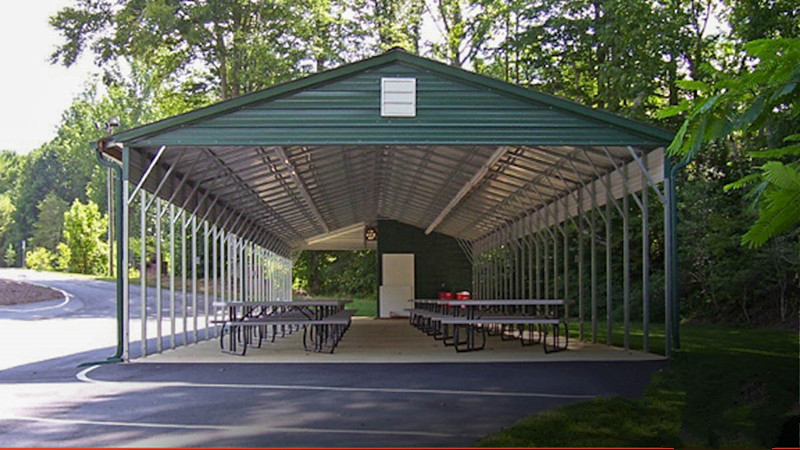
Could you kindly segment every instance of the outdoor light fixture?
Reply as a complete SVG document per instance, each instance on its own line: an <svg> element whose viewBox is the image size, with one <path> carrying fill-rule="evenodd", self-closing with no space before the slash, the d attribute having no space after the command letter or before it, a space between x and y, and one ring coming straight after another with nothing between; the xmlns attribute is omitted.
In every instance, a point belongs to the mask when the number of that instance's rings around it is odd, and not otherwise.
<svg viewBox="0 0 800 450"><path fill-rule="evenodd" d="M377 239L377 230L375 227L371 226L367 226L366 228L365 226L365 240L368 241L376 241Z"/></svg>
<svg viewBox="0 0 800 450"><path fill-rule="evenodd" d="M114 128L120 127L120 120L118 116L115 116L108 119L104 124L99 122L95 122L95 128L99 130L104 130L107 134L111 134Z"/></svg>

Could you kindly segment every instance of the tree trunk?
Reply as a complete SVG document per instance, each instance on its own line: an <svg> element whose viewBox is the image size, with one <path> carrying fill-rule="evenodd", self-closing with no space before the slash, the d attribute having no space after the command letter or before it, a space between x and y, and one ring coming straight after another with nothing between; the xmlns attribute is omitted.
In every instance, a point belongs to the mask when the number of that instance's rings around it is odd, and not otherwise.
<svg viewBox="0 0 800 450"><path fill-rule="evenodd" d="M219 70L218 68L220 79L220 95L223 100L230 98L227 74L227 57L223 38L220 32L216 31L217 51L219 54Z"/></svg>
<svg viewBox="0 0 800 450"><path fill-rule="evenodd" d="M602 5L598 2L593 2L594 13L595 41L596 50L595 73L595 77L597 85L596 106L599 108L604 108L605 104L603 97L605 90L605 78L603 74L603 67L607 58L606 49L601 37L601 30L604 26L602 23L603 18L602 11Z"/></svg>
<svg viewBox="0 0 800 450"><path fill-rule="evenodd" d="M321 291L322 285L322 280L319 261L319 252L310 252L309 265L310 268L308 284L308 294L311 295L317 294Z"/></svg>

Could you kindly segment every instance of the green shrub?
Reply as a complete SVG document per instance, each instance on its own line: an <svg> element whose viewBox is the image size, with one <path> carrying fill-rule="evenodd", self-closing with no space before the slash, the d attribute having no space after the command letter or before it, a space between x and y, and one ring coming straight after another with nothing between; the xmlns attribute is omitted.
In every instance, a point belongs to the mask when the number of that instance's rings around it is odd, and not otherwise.
<svg viewBox="0 0 800 450"><path fill-rule="evenodd" d="M71 272L90 274L102 274L105 268L105 252L107 248L101 238L105 234L107 219L105 215L101 214L97 205L90 201L85 204L76 199L68 211L64 212L64 242L69 249L67 266Z"/></svg>
<svg viewBox="0 0 800 450"><path fill-rule="evenodd" d="M53 264L57 256L55 255L44 247L36 247L34 250L26 252L26 265L31 269L39 271L49 271L53 270Z"/></svg>
<svg viewBox="0 0 800 450"><path fill-rule="evenodd" d="M15 265L17 256L16 251L13 246L13 245L9 243L7 248L5 251L4 260L6 267L11 267Z"/></svg>
<svg viewBox="0 0 800 450"><path fill-rule="evenodd" d="M60 242L57 246L56 268L60 271L69 271L70 264L71 258L71 249L66 243Z"/></svg>

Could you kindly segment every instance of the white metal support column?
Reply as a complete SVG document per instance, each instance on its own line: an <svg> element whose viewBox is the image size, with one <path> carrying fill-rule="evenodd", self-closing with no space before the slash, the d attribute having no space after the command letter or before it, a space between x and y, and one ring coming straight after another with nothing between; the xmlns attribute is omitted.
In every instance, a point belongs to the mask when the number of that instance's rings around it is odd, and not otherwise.
<svg viewBox="0 0 800 450"><path fill-rule="evenodd" d="M205 339L209 339L211 337L209 327L210 327L209 306L209 279L210 275L209 270L209 224L207 221L203 221L203 244L204 248L203 255L203 278L204 288L203 292L204 302L204 329Z"/></svg>
<svg viewBox="0 0 800 450"><path fill-rule="evenodd" d="M161 213L162 211L161 198L157 196L155 197L156 205L155 223L156 241L156 292L156 337L157 335L156 351L160 353L163 351L163 330L162 326L163 314L162 275L162 226Z"/></svg>
<svg viewBox="0 0 800 450"><path fill-rule="evenodd" d="M140 307L141 329L141 357L147 357L147 282L146 275L147 271L146 262L146 242L147 238L146 221L147 212L146 209L146 194L144 190L140 190L140 291L141 303Z"/></svg>
<svg viewBox="0 0 800 450"><path fill-rule="evenodd" d="M198 310L197 287L197 219L196 215L192 214L190 223L191 231L191 244L192 248L191 253L192 281L192 331L193 343L198 343Z"/></svg>
<svg viewBox="0 0 800 450"><path fill-rule="evenodd" d="M175 269L177 262L175 247L175 222L176 218L175 211L175 205L170 202L169 209L170 248L169 252L170 258L169 270L170 302L170 348L173 349L176 347L176 322L176 303L175 280Z"/></svg>
<svg viewBox="0 0 800 450"><path fill-rule="evenodd" d="M124 266L117 269L122 272L123 308L123 349L122 360L127 362L130 358L130 288L129 284L130 240L129 236L130 230L129 220L130 208L127 201L130 190L130 147L124 146L122 150L122 182L124 203L122 209L122 248L117 251L123 252L122 259Z"/></svg>
<svg viewBox="0 0 800 450"><path fill-rule="evenodd" d="M181 209L180 213L181 225L179 228L181 231L181 272L182 310L182 323L183 345L187 346L189 341L188 338L188 315L187 292L187 240L186 235L187 223L188 223L185 210Z"/></svg>

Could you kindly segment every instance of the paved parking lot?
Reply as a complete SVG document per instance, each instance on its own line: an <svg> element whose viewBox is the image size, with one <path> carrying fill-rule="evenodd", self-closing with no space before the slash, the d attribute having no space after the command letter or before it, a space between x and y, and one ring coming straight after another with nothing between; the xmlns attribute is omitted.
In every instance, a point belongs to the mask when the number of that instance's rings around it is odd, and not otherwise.
<svg viewBox="0 0 800 450"><path fill-rule="evenodd" d="M1 325L13 324L17 334L1 338L24 348L23 338L31 334L34 346L52 344L63 354L45 352L35 361L30 357L11 362L3 349L4 370L0 370L0 440L3 446L467 446L529 414L596 396L639 396L653 373L666 365L663 361L625 361L461 363L357 363L317 364L135 363L78 369L77 363L111 355L111 346L92 344L89 333L69 345L59 347L59 339L76 326L70 322L114 313L105 303L113 294L113 284L79 279L37 280L43 284L54 284L73 295L69 310L26 321L0 314Z"/></svg>
<svg viewBox="0 0 800 450"><path fill-rule="evenodd" d="M98 367L81 373L71 380L56 378L34 383L2 376L0 388L4 412L0 424L4 446L356 446L469 446L485 434L491 433L528 414L597 396L639 396L651 372L663 365L659 362L573 363L551 363L443 364L258 364L235 365L217 364L133 364Z"/></svg>

